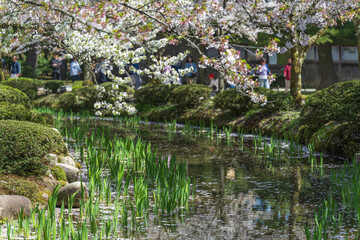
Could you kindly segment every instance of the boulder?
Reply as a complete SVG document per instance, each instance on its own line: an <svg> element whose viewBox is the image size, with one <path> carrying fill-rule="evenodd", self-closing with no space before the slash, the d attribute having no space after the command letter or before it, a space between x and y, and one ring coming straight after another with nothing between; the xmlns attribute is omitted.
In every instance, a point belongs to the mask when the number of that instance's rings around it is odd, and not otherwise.
<svg viewBox="0 0 360 240"><path fill-rule="evenodd" d="M63 169L66 175L67 179L68 182L70 183L74 182L79 181L78 172L79 174L79 169L75 167L72 167L72 166L60 163L59 164L56 164Z"/></svg>
<svg viewBox="0 0 360 240"><path fill-rule="evenodd" d="M55 165L58 163L58 156L55 154L49 154L46 156L46 160L50 162L50 164Z"/></svg>
<svg viewBox="0 0 360 240"><path fill-rule="evenodd" d="M0 196L0 220L7 218L8 219L13 219L18 218L21 209L23 209L26 216L29 216L31 212L32 205L30 200L27 197L15 195L8 196L10 195L2 195L4 196Z"/></svg>
<svg viewBox="0 0 360 240"><path fill-rule="evenodd" d="M69 155L67 156L60 156L58 162L64 164L69 165L73 167L77 167L76 166L74 159L70 156Z"/></svg>
<svg viewBox="0 0 360 240"><path fill-rule="evenodd" d="M58 193L58 197L57 206L60 208L63 202L65 207L67 208L69 204L68 199L70 199L72 195L76 193L75 197L74 198L73 207L75 208L79 208L81 197L81 183L79 182L73 182L61 188ZM88 190L85 184L83 182L82 184L84 191L84 199L82 200L86 201L88 198Z"/></svg>

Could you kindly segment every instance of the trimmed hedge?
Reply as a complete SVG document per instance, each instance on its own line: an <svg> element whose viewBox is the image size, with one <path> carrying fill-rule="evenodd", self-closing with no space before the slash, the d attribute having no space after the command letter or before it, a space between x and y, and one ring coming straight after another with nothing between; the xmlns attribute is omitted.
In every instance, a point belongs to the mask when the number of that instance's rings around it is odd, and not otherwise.
<svg viewBox="0 0 360 240"><path fill-rule="evenodd" d="M214 99L214 106L223 110L229 110L233 113L237 114L241 114L243 115L251 109L255 107L255 105L247 95L239 93L236 89L228 89L216 95Z"/></svg>
<svg viewBox="0 0 360 240"><path fill-rule="evenodd" d="M214 99L214 103L215 107L224 110L228 110L236 114L245 115L249 110L254 109L261 109L264 113L271 114L281 111L290 111L293 107L293 101L291 96L289 93L273 91L273 90L262 88L258 88L254 91L262 94L266 96L268 101L266 105L262 106L251 101L250 97L244 94L239 93L236 89L230 89L223 92L217 95Z"/></svg>
<svg viewBox="0 0 360 240"><path fill-rule="evenodd" d="M306 127L307 133L311 135L328 123L334 121L339 123L346 122L354 122L359 121L360 115L360 80L353 80L351 81L338 83L322 90L318 91L307 98L301 112L300 119L300 124L304 125L304 130Z"/></svg>
<svg viewBox="0 0 360 240"><path fill-rule="evenodd" d="M44 85L45 89L51 90L52 93L57 93L59 90L64 84L64 82L60 80L49 80L51 81L46 81Z"/></svg>
<svg viewBox="0 0 360 240"><path fill-rule="evenodd" d="M7 102L16 104L20 104L28 108L30 107L30 102L28 97L26 94L19 90L8 86L2 85L0 83L0 102Z"/></svg>
<svg viewBox="0 0 360 240"><path fill-rule="evenodd" d="M156 85L149 85L139 89L135 92L135 96L137 104L150 104L155 106L159 106L167 103L170 95L170 92L175 86L166 85L162 84L158 84Z"/></svg>
<svg viewBox="0 0 360 240"><path fill-rule="evenodd" d="M196 84L190 84L188 85L174 86L170 92L169 99L170 102L178 105L181 109L192 108L198 106L205 100L209 98L212 91L212 89L211 88L204 85Z"/></svg>
<svg viewBox="0 0 360 240"><path fill-rule="evenodd" d="M52 115L48 114L40 114L25 108L23 105L9 103L7 102L0 102L0 120L11 120L28 121L41 124L48 125L53 125L54 121L54 119Z"/></svg>
<svg viewBox="0 0 360 240"><path fill-rule="evenodd" d="M23 78L13 79L11 78L7 80L0 83L4 85L5 85L18 89L26 94L29 98L31 100L35 99L37 95L37 88L43 86L43 82L40 80L27 78Z"/></svg>
<svg viewBox="0 0 360 240"><path fill-rule="evenodd" d="M0 123L0 154L1 158L0 165L0 172L9 174L24 175L31 175L44 174L48 169L47 165L49 164L45 159L45 157L48 153L67 154L67 149L62 137L56 130L37 124L25 121L1 120Z"/></svg>

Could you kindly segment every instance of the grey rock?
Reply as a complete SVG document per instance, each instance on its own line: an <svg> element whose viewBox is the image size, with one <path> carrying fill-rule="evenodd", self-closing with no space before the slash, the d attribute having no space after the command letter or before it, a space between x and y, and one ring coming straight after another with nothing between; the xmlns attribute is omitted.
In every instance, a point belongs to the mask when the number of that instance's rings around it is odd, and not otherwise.
<svg viewBox="0 0 360 240"><path fill-rule="evenodd" d="M79 174L79 169L75 167L73 167L69 165L58 163L60 164L56 164L59 166L63 169L66 175L67 179L68 182L70 183L74 182L79 181L78 172Z"/></svg>
<svg viewBox="0 0 360 240"><path fill-rule="evenodd" d="M45 202L47 202L49 198L48 194L44 193L43 192L42 197Z"/></svg>
<svg viewBox="0 0 360 240"><path fill-rule="evenodd" d="M55 165L57 164L58 160L58 156L55 154L51 154L51 153L47 155L46 158L50 163L50 164Z"/></svg>
<svg viewBox="0 0 360 240"><path fill-rule="evenodd" d="M71 183L61 188L58 193L58 197L57 206L60 208L63 202L66 208L69 204L68 199L70 199L73 194L75 194L73 205L74 208L79 208L81 197L81 183L79 182L73 182L75 183ZM85 184L83 183L82 183L84 191L84 196L83 200L86 201L88 198L88 190Z"/></svg>
<svg viewBox="0 0 360 240"><path fill-rule="evenodd" d="M70 156L60 156L58 162L64 164L69 165L75 167L76 167L76 165L74 159Z"/></svg>
<svg viewBox="0 0 360 240"><path fill-rule="evenodd" d="M3 219L8 218L9 220L12 219L18 218L21 209L23 209L25 215L28 216L30 215L32 205L30 200L24 196L14 195L8 196L10 195L3 195L1 196L0 197L0 220Z"/></svg>

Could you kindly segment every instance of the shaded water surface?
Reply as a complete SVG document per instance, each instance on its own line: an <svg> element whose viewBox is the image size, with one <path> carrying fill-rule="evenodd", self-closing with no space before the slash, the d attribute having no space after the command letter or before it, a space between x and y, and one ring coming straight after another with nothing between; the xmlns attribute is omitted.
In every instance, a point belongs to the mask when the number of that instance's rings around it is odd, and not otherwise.
<svg viewBox="0 0 360 240"><path fill-rule="evenodd" d="M328 181L329 169L337 166L336 161L325 159L332 164L323 164L322 174L318 168L312 170L307 161L306 157L302 160L295 154L286 154L286 145L284 149L283 159L275 164L264 161L263 154L258 148L255 152L254 142L247 138L241 148L238 137L233 138L228 142L222 139L221 143L200 134L196 137L185 134L183 130L179 129L169 131L164 127L146 124L133 126L122 125L115 122L96 122L95 128L102 124L111 128L112 133L120 136L133 137L135 141L140 138L145 141L151 143L153 149L157 149L159 155L176 155L178 161L185 161L188 167L188 172L191 179L195 179L196 190L194 199L190 204L190 211L178 218L159 221L152 216L148 219L149 224L141 235L137 235L137 238L161 239L305 239L304 227L307 222L313 223L314 216L313 211L319 204L322 198L327 196L329 185Z"/></svg>

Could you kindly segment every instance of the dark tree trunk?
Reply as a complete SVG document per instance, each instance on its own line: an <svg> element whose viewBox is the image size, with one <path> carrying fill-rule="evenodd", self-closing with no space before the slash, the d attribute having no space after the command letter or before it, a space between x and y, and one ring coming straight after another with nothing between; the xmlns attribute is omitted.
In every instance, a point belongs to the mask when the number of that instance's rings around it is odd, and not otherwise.
<svg viewBox="0 0 360 240"><path fill-rule="evenodd" d="M2 54L0 51L0 81L4 81L5 79L4 73L3 70L4 68L2 58Z"/></svg>
<svg viewBox="0 0 360 240"><path fill-rule="evenodd" d="M338 82L338 78L335 69L333 61L331 45L331 43L326 43L324 44L320 44L318 49L319 57L319 67L321 80L320 84L317 88L317 90L320 90L330 86Z"/></svg>
<svg viewBox="0 0 360 240"><path fill-rule="evenodd" d="M35 71L37 67L39 51L39 43L37 42L30 46L30 50L26 52L26 61L27 65L31 67L35 74Z"/></svg>
<svg viewBox="0 0 360 240"><path fill-rule="evenodd" d="M358 52L358 57L359 69L360 67L360 14L355 18L354 22L355 28L356 34L357 32Z"/></svg>

